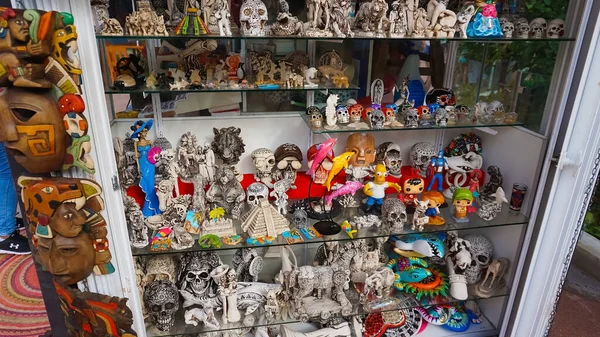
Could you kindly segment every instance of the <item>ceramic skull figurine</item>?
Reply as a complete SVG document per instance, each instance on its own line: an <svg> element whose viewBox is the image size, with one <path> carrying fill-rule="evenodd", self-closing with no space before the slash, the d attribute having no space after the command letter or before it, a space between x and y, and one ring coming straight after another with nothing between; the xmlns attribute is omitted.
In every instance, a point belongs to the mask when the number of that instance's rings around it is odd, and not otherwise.
<svg viewBox="0 0 600 337"><path fill-rule="evenodd" d="M407 218L406 208L403 202L397 198L393 197L384 199L382 207L382 222L389 227L390 231L395 234L401 233L406 222Z"/></svg>
<svg viewBox="0 0 600 337"><path fill-rule="evenodd" d="M448 121L449 117L448 111L444 108L437 108L435 112L435 117L436 125L440 127L444 127L447 126Z"/></svg>
<svg viewBox="0 0 600 337"><path fill-rule="evenodd" d="M338 105L336 108L337 119L339 124L348 124L350 121L350 117L348 109L345 105Z"/></svg>
<svg viewBox="0 0 600 337"><path fill-rule="evenodd" d="M541 18L537 18L533 20L532 20L529 25L530 26L532 38L538 38L536 39L542 38L546 35L547 23L546 19Z"/></svg>
<svg viewBox="0 0 600 337"><path fill-rule="evenodd" d="M321 128L323 125L323 117L319 110L315 112L312 112L310 116L311 125L316 128Z"/></svg>
<svg viewBox="0 0 600 337"><path fill-rule="evenodd" d="M501 23L501 25L502 31L506 39L507 38L511 38L513 37L513 33L515 30L515 24L508 20L506 20Z"/></svg>
<svg viewBox="0 0 600 337"><path fill-rule="evenodd" d="M175 284L169 281L154 281L147 285L144 292L144 302L148 312L158 330L163 331L168 331L175 325L175 314L180 305L179 300L179 294Z"/></svg>
<svg viewBox="0 0 600 337"><path fill-rule="evenodd" d="M471 243L471 249L470 249L473 261L476 261L472 265L466 268L465 273L468 284L475 284L480 281L484 269L488 267L492 260L493 250L492 243L484 235L473 234L464 236L464 239Z"/></svg>
<svg viewBox="0 0 600 337"><path fill-rule="evenodd" d="M425 142L419 142L412 146L409 153L409 163L417 173L423 177L425 177L431 160L437 154L435 149L433 145L429 143Z"/></svg>
<svg viewBox="0 0 600 337"><path fill-rule="evenodd" d="M175 261L172 256L166 255L156 255L149 258L146 263L146 269L145 282L148 283L152 282L152 281L165 280L172 282L176 282L176 265Z"/></svg>
<svg viewBox="0 0 600 337"><path fill-rule="evenodd" d="M355 104L350 107L350 118L351 122L356 123L361 121L362 115L364 109L362 105L360 104Z"/></svg>
<svg viewBox="0 0 600 337"><path fill-rule="evenodd" d="M372 113L370 117L370 125L371 129L383 129L385 126L385 116L382 111L383 110L377 109L375 109Z"/></svg>
<svg viewBox="0 0 600 337"><path fill-rule="evenodd" d="M528 23L524 22L516 26L518 31L518 37L521 38L527 39L529 36L530 31L530 27Z"/></svg>
<svg viewBox="0 0 600 337"><path fill-rule="evenodd" d="M285 143L279 146L278 146L274 153L276 164L276 168L273 176L274 180L278 181L284 179L289 179L294 186L297 175L297 171L301 169L303 157L302 152L297 145L289 143Z"/></svg>
<svg viewBox="0 0 600 337"><path fill-rule="evenodd" d="M555 20L551 20L548 24L548 27L546 33L546 37L549 38L559 38L564 36L565 30L565 24L564 20L560 19L553 19Z"/></svg>
<svg viewBox="0 0 600 337"><path fill-rule="evenodd" d="M252 206L258 206L262 200L268 199L268 194L269 192L268 187L264 184L259 182L255 182L248 186L246 193L247 195L247 203Z"/></svg>
<svg viewBox="0 0 600 337"><path fill-rule="evenodd" d="M410 128L414 128L418 127L418 110L414 108L411 108L406 111L404 118L405 126Z"/></svg>
<svg viewBox="0 0 600 337"><path fill-rule="evenodd" d="M296 228L301 229L299 228L304 228L308 227L308 218L307 213L304 209L300 208L298 208L293 212L292 217L292 222Z"/></svg>
<svg viewBox="0 0 600 337"><path fill-rule="evenodd" d="M401 149L399 145L391 142L385 142L377 147L376 154L376 161L379 163L384 163L389 174L399 177L401 175L402 161Z"/></svg>
<svg viewBox="0 0 600 337"><path fill-rule="evenodd" d="M266 36L266 24L268 20L268 15L267 8L263 1L259 0L246 0L242 5L240 9L240 23L242 27L242 34L245 36Z"/></svg>
<svg viewBox="0 0 600 337"><path fill-rule="evenodd" d="M262 182L266 184L271 184L273 170L276 163L275 160L275 156L273 151L269 149L265 148L260 148L255 150L251 153L251 157L254 165L257 171L254 177L256 181Z"/></svg>
<svg viewBox="0 0 600 337"><path fill-rule="evenodd" d="M313 182L316 184L323 184L327 180L329 172L333 166L333 153L327 154L323 161L321 165L319 165L317 169L313 178ZM312 145L307 152L308 167L311 167L317 152L316 145Z"/></svg>

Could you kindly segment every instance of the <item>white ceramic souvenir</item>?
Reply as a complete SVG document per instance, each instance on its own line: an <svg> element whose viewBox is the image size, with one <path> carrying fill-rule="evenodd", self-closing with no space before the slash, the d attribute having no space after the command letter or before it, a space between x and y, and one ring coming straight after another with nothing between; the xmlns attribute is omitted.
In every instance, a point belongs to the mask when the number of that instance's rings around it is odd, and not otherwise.
<svg viewBox="0 0 600 337"><path fill-rule="evenodd" d="M254 175L254 179L259 182L261 182L271 189L273 187L272 178L274 168L276 164L274 152L272 150L265 148L260 148L255 150L251 154L251 158L255 167L257 171Z"/></svg>
<svg viewBox="0 0 600 337"><path fill-rule="evenodd" d="M217 0L218 6L216 11L214 15L218 22L219 34L221 36L232 36L230 20L229 0Z"/></svg>
<svg viewBox="0 0 600 337"><path fill-rule="evenodd" d="M210 276L213 270L222 265L219 255L213 251L202 251L182 254L177 279L177 284L179 288L179 292L184 300L183 307L186 308L195 305L200 305L205 309L217 309L220 305L220 300L217 293L218 286L214 280Z"/></svg>
<svg viewBox="0 0 600 337"><path fill-rule="evenodd" d="M457 15L457 17L456 30L460 32L460 37L463 38L467 38L467 34L466 32L468 24L471 20L473 16L475 13L475 7L472 5L468 5L460 11Z"/></svg>
<svg viewBox="0 0 600 337"><path fill-rule="evenodd" d="M525 39L529 38L530 31L531 29L528 23L525 22L518 25L516 25L518 32L518 37L521 38Z"/></svg>
<svg viewBox="0 0 600 337"><path fill-rule="evenodd" d="M130 241L132 246L136 248L142 248L146 247L149 243L148 236L148 229L144 221L144 216L141 210L139 205L132 197L124 195L124 205L126 217L126 222L130 232Z"/></svg>
<svg viewBox="0 0 600 337"><path fill-rule="evenodd" d="M273 187L273 191L270 194L271 197L275 197L275 204L279 213L283 215L287 214L288 197L287 192L291 187L292 183L290 179L284 179L276 182Z"/></svg>
<svg viewBox="0 0 600 337"><path fill-rule="evenodd" d="M247 36L265 36L266 32L268 17L267 8L262 0L245 0L241 6L240 11L240 20L242 35Z"/></svg>
<svg viewBox="0 0 600 337"><path fill-rule="evenodd" d="M336 130L340 128L337 125L337 119L336 108L338 100L338 95L332 94L331 93L327 99L327 104L325 110L326 120L326 124L325 129L332 130Z"/></svg>
<svg viewBox="0 0 600 337"><path fill-rule="evenodd" d="M126 22L125 26L128 35L151 36L169 36L165 25L163 16L158 16L151 6L149 1L146 0L136 1L136 11L134 11L125 18Z"/></svg>
<svg viewBox="0 0 600 337"><path fill-rule="evenodd" d="M210 329L220 329L220 324L214 315L214 311L211 309L191 308L193 309L186 310L184 315L185 323L189 325L198 326L198 324L204 324L204 326Z"/></svg>
<svg viewBox="0 0 600 337"><path fill-rule="evenodd" d="M250 184L246 190L246 196L247 200L246 201L248 205L253 206L258 206L261 201L268 199L269 191L268 187L264 184L260 182L255 182Z"/></svg>
<svg viewBox="0 0 600 337"><path fill-rule="evenodd" d="M482 282L475 286L475 294L483 298L488 298L494 295L495 292L507 285L503 277L508 270L509 263L508 259L504 258L500 258L491 262L487 269L485 276Z"/></svg>
<svg viewBox="0 0 600 337"><path fill-rule="evenodd" d="M511 21L505 20L505 21L501 23L502 32L503 32L505 38L511 38L513 37L513 33L515 30L515 25Z"/></svg>
<svg viewBox="0 0 600 337"><path fill-rule="evenodd" d="M538 39L544 38L546 35L547 26L547 21L543 18L536 18L529 23L530 29L530 34L531 38Z"/></svg>
<svg viewBox="0 0 600 337"><path fill-rule="evenodd" d="M285 0L279 0L279 12L277 16L276 21L271 27L271 34L279 36L302 35L304 32L304 26L302 22L295 16L290 13L290 8L288 2Z"/></svg>
<svg viewBox="0 0 600 337"><path fill-rule="evenodd" d="M312 82L312 80L314 80L316 75L318 71L316 68L312 67L311 68L307 68L304 72L305 77L305 81L304 86L307 87L318 87L318 84Z"/></svg>
<svg viewBox="0 0 600 337"><path fill-rule="evenodd" d="M465 235L464 239L470 242L471 247L470 248L472 259L474 262L466 268L465 273L466 279L468 284L471 285L478 283L482 278L483 273L492 261L493 251L493 247L491 241L483 235L475 234Z"/></svg>
<svg viewBox="0 0 600 337"><path fill-rule="evenodd" d="M368 37L385 37L384 28L388 20L386 16L388 8L387 2L383 0L370 0L360 4L359 10L358 10L354 24L354 30L357 35Z"/></svg>
<svg viewBox="0 0 600 337"><path fill-rule="evenodd" d="M258 238L267 236L276 237L282 233L289 230L289 222L286 217L280 214L277 209L270 204L267 200L262 200L258 206L253 207L250 211L243 215L241 219L242 223L242 230L247 233L250 238Z"/></svg>
<svg viewBox="0 0 600 337"><path fill-rule="evenodd" d="M546 37L549 38L555 39L559 38L564 37L565 31L565 21L561 19L554 19L549 22L548 25L546 33Z"/></svg>
<svg viewBox="0 0 600 337"><path fill-rule="evenodd" d="M215 182L210 187L206 193L206 200L218 207L223 207L227 213L234 219L238 219L239 218L244 207L245 193L239 181L237 180L233 171L230 167L223 166L217 170Z"/></svg>
<svg viewBox="0 0 600 337"><path fill-rule="evenodd" d="M211 276L217 285L218 286L217 291L221 301L223 315L222 316L222 320L223 324L233 323L237 322L241 319L241 315L237 307L237 275L235 270L226 265L222 265L211 271Z"/></svg>
<svg viewBox="0 0 600 337"><path fill-rule="evenodd" d="M389 31L388 36L392 38L400 38L404 37L407 33L407 22L406 13L400 5L401 1L399 0L394 0L391 5L392 10L390 11L389 18Z"/></svg>

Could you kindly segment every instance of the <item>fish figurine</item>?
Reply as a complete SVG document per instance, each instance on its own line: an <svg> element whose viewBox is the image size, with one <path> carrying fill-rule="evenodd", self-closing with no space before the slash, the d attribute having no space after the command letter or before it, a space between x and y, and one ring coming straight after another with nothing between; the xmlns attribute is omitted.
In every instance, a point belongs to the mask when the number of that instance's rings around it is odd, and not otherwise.
<svg viewBox="0 0 600 337"><path fill-rule="evenodd" d="M328 174L328 177L324 184L329 192L331 188L331 183L332 181L342 169L346 169L348 167L350 158L354 155L355 152L344 152L333 159L333 164L331 169Z"/></svg>
<svg viewBox="0 0 600 337"><path fill-rule="evenodd" d="M358 190L362 189L364 185L362 183L354 181L349 181L339 188L332 193L325 197L327 204L327 205L331 205L332 200L337 197L348 194L350 194L354 195Z"/></svg>
<svg viewBox="0 0 600 337"><path fill-rule="evenodd" d="M338 139L330 138L324 142L317 145L317 152L310 168L307 172L307 175L311 175L313 179L317 169L326 157L328 153L333 154L333 149Z"/></svg>

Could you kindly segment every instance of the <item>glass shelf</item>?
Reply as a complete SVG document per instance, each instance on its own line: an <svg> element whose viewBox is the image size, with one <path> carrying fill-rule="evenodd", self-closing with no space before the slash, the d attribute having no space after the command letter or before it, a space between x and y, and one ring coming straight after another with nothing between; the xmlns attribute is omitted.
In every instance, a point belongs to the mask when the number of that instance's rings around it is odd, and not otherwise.
<svg viewBox="0 0 600 337"><path fill-rule="evenodd" d="M280 320L266 321L262 320L251 325L245 325L242 321L235 323L222 324L220 328L216 329L207 328L201 325L197 326L189 325L185 324L184 316L185 310L181 307L176 313L176 321L174 327L169 331L160 331L151 324L146 323L146 332L148 337L171 337L189 335L197 335L202 336L206 333L239 329L247 329L265 326L273 326L285 324L298 323L302 321L294 318L286 320ZM400 292L394 289L389 297L394 297L401 300L397 306L375 311L382 312L414 308L424 305L416 300L415 296ZM352 286L345 293L349 301L353 303L353 312L349 315L344 317L364 316L370 314L359 303L359 293ZM446 297L440 296L430 301L429 305L443 305L457 301L450 296ZM491 298L507 297L510 293L509 287L504 287L496 292ZM477 300L484 299L473 294L472 286L469 286L469 298L466 300ZM221 312L215 312L216 319L222 322L221 317ZM494 327L488 321L488 327ZM241 311L242 316L245 313Z"/></svg>
<svg viewBox="0 0 600 337"><path fill-rule="evenodd" d="M449 129L471 128L482 127L496 127L519 126L525 126L525 123L520 122L512 123L476 123L448 125L444 127L432 126L421 126L414 128L410 128L402 126L395 127L387 126L383 129L372 129L368 127L357 128L346 125L337 124L337 129L330 130L323 127L318 128L311 125L310 116L305 113L301 113L300 115L310 130L315 134L347 133L360 132L358 131L379 132L390 131L413 130ZM325 125L325 119L322 124ZM362 120L362 123L369 124L363 121Z"/></svg>
<svg viewBox="0 0 600 337"><path fill-rule="evenodd" d="M358 239L365 239L381 237L386 237L392 235L406 235L416 233L421 233L444 232L456 230L463 230L518 225L524 225L529 222L529 218L522 214L516 214L510 213L508 205L504 204L501 212L491 221L485 221L473 213L468 216L471 221L464 223L456 223L452 217L451 211L450 207L440 209L442 217L446 220L446 224L442 226L430 225L426 225L423 231L410 230L410 220L406 222L403 233L392 233L387 229L374 227L368 228L361 228L354 235L352 239L343 231L337 235L307 240L303 237L305 241L291 244L296 245L309 243L321 243L325 240L330 241L347 241ZM156 252L149 250L149 246L142 248L131 248L133 256L142 256L164 254L179 254L204 250L213 250L217 251L237 249L254 246L246 244L245 240L246 236L241 229L241 224L239 220L234 220L234 225L236 232L244 238L240 244L233 246L223 244L220 248L201 248L197 241L198 235L193 236L196 241L191 248L183 250L172 250ZM344 220L352 220L353 216L358 215L358 208L348 208L343 211L342 214L334 219L337 223L341 224ZM276 246L289 245L281 235L270 245L265 247ZM310 219L310 226L312 226L318 221ZM408 219L412 219L411 214Z"/></svg>
<svg viewBox="0 0 600 337"><path fill-rule="evenodd" d="M230 88L198 89L190 89L190 88L178 90L173 90L157 88L152 89L144 87L138 87L130 89L120 90L114 88L106 87L104 88L105 94L134 94L132 93L144 94L161 93L159 94L168 93L176 94L179 93L207 93L230 92L258 92L281 91L307 91L330 90L342 90L355 91L360 89L357 85L350 84L349 88L339 88L332 85L324 85L320 84L316 87L293 87L295 88L282 87L274 89L261 89L257 87L247 88Z"/></svg>
<svg viewBox="0 0 600 337"><path fill-rule="evenodd" d="M525 39L516 37L508 38L501 37L501 38L482 37L465 39L457 37L451 38L438 38L416 37L395 38L383 37L370 37L356 36L352 38L330 37L285 36L243 36L235 33L233 36L208 35L196 36L180 35L158 36L143 36L125 35L121 36L111 35L96 35L97 40L110 40L119 39L132 40L181 39L185 40L194 39L240 40L398 40L413 41L430 40L451 41L474 42L489 42L493 43L510 42L529 42L552 41L575 41L575 38L564 37L555 39L549 38L532 39L532 38Z"/></svg>

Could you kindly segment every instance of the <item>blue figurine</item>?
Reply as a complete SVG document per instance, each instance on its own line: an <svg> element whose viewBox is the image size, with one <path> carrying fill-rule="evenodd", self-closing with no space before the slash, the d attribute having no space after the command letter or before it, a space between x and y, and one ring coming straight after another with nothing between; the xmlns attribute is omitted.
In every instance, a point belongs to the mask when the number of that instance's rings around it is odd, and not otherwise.
<svg viewBox="0 0 600 337"><path fill-rule="evenodd" d="M478 9L473 20L468 24L467 31L467 37L502 37L503 34L499 20L497 17L496 0L476 0L475 3Z"/></svg>
<svg viewBox="0 0 600 337"><path fill-rule="evenodd" d="M148 217L161 214L159 207L159 202L155 187L155 165L150 160L148 155L151 151L151 141L147 139L148 131L153 127L153 120L143 121L139 120L130 128L133 132L131 138L135 140L135 151L141 179L139 185L145 194L145 201L142 210L143 216Z"/></svg>
<svg viewBox="0 0 600 337"><path fill-rule="evenodd" d="M446 157L444 155L444 150L439 150L437 157L433 157L431 160L430 166L432 166L434 170L434 174L430 183L427 189L429 191L431 190L435 181L437 181L437 188L441 193L443 186L443 176L444 172L448 169L448 165Z"/></svg>

